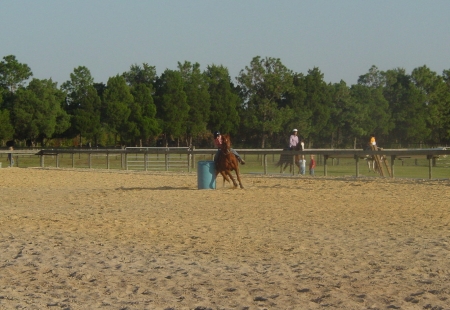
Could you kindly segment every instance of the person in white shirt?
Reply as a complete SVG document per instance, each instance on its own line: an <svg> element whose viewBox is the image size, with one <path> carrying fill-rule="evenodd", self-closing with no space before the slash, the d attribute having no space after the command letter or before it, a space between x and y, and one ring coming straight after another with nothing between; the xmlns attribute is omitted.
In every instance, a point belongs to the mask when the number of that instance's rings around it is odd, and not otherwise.
<svg viewBox="0 0 450 310"><path fill-rule="evenodd" d="M306 160L304 155L303 154L300 160L299 159L300 169L300 173L301 175L305 175L306 171Z"/></svg>

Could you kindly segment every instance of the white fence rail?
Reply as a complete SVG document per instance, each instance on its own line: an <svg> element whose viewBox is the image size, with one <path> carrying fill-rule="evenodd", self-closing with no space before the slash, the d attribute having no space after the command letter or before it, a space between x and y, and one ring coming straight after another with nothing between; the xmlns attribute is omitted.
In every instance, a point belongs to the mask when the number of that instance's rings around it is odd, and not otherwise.
<svg viewBox="0 0 450 310"><path fill-rule="evenodd" d="M190 149L186 148L177 148L179 147L172 148L150 147L129 147L125 150L132 153L127 154L126 159L126 165L127 169L134 170L157 171L166 170L164 171L169 171L173 169L185 169L189 170L189 158L193 155L187 154L171 154L172 151L176 150L184 152ZM132 152L136 151L136 153Z"/></svg>

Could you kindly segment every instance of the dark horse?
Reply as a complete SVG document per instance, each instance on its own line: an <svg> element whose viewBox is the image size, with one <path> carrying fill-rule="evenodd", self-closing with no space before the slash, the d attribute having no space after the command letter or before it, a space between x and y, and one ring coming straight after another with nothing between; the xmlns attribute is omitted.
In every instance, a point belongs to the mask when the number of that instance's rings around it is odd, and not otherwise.
<svg viewBox="0 0 450 310"><path fill-rule="evenodd" d="M223 182L225 185L225 180L229 182L232 181L235 189L238 185L231 172L234 170L239 184L240 188L244 188L242 184L240 179L238 162L236 157L231 151L231 143L230 138L228 134L224 134L222 137L222 144L219 153L217 157L216 166L216 179L219 173L223 176Z"/></svg>
<svg viewBox="0 0 450 310"><path fill-rule="evenodd" d="M300 172L300 165L299 163L300 159L300 155L295 155L295 158L293 158L293 155L286 154L282 154L280 157L279 161L276 163L276 167L280 167L280 173L283 173L285 169L286 169L288 165L290 168L290 172L292 173L294 168L293 165L293 160L295 160L295 164L299 169L299 174ZM301 144L300 143L293 149L297 151L302 149ZM288 149L283 149L286 150L290 150Z"/></svg>

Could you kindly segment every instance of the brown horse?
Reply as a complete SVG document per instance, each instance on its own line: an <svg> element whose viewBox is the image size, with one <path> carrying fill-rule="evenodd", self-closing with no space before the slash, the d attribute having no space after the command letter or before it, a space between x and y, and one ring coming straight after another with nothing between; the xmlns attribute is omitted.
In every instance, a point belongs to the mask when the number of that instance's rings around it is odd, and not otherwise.
<svg viewBox="0 0 450 310"><path fill-rule="evenodd" d="M226 181L230 182L230 178L233 183L235 189L238 185L231 172L234 170L239 184L240 188L244 188L241 182L239 171L238 161L235 155L231 151L231 143L230 138L228 134L224 134L222 137L222 144L219 153L217 157L216 166L216 179L219 173L223 176L223 184Z"/></svg>
<svg viewBox="0 0 450 310"><path fill-rule="evenodd" d="M280 167L280 173L283 173L285 169L286 169L288 165L290 168L290 172L293 173L293 169L295 168L293 165L293 159L295 162L295 164L299 169L298 173L300 173L300 165L299 163L301 156L296 154L294 159L292 155L285 154L281 154L279 161L276 163L276 167ZM299 150L303 150L301 145L302 144L298 143L294 150L298 151Z"/></svg>

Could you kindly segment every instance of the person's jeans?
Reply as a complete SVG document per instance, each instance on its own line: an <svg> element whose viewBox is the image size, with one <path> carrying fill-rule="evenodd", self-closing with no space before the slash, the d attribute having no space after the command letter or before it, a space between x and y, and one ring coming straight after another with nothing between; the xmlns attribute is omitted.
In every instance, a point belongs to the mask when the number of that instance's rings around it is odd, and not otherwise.
<svg viewBox="0 0 450 310"><path fill-rule="evenodd" d="M230 150L237 158L239 162L240 155L239 157L239 154L232 148L230 148ZM218 154L219 156L220 149L218 149L214 157L214 161L217 162Z"/></svg>
<svg viewBox="0 0 450 310"><path fill-rule="evenodd" d="M305 170L306 170L305 166L300 166L300 173L301 175L305 175Z"/></svg>

